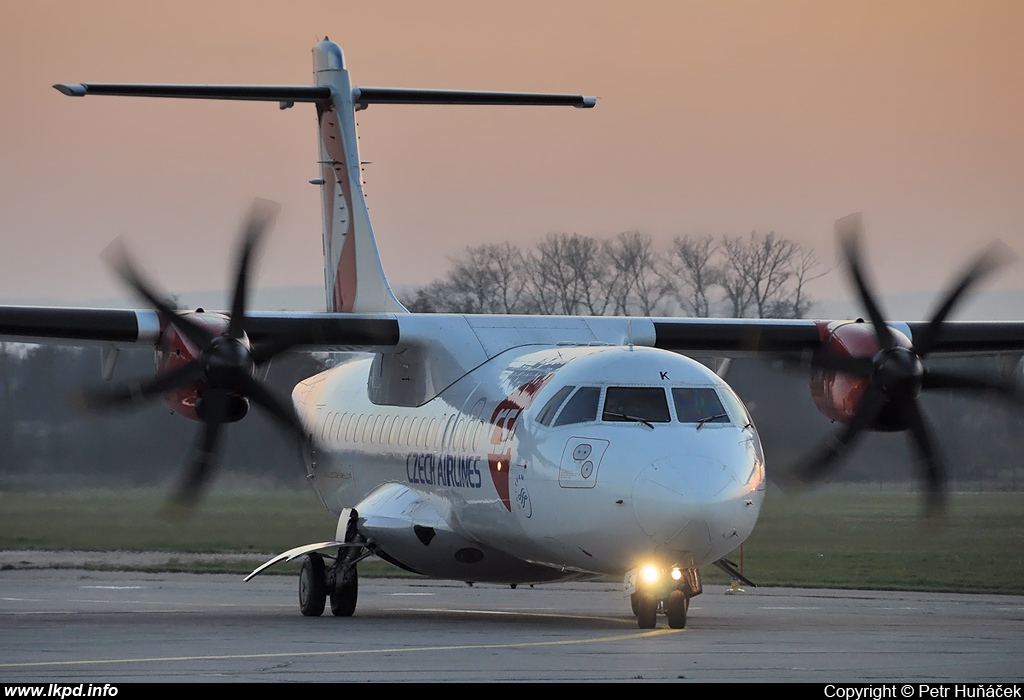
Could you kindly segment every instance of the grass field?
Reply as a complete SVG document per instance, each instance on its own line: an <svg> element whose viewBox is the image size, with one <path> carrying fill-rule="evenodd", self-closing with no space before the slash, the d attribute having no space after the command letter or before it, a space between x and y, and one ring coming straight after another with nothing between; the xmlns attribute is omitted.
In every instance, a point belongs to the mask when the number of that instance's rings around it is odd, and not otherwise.
<svg viewBox="0 0 1024 700"><path fill-rule="evenodd" d="M919 496L912 494L819 493L790 498L771 492L755 533L744 546L744 573L759 585L1013 593L1024 594L1024 494L954 494L948 514L942 521L922 521ZM330 539L336 522L310 493L215 494L206 499L191 521L171 524L153 516L163 504L163 493L135 492L59 495L0 494L0 549L156 550L172 553L194 552L253 553L252 560L191 565L168 555L168 564L142 568L159 571L180 570L247 572L260 560L259 553L275 553L303 543ZM363 575L394 574L397 570L381 562L367 562L359 569ZM712 566L704 571L706 583L727 583L727 577ZM739 562L738 550L729 557Z"/></svg>

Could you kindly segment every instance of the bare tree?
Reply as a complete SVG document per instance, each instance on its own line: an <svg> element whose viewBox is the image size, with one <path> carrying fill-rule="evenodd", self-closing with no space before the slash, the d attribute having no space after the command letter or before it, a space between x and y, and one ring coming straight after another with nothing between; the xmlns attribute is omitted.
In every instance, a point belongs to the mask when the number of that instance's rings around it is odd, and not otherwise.
<svg viewBox="0 0 1024 700"><path fill-rule="evenodd" d="M541 242L533 253L525 256L526 269L530 284L529 288L535 308L542 314L576 314L603 315L612 303L611 291L614 287L614 275L603 245L597 239L577 234L551 233Z"/></svg>
<svg viewBox="0 0 1024 700"><path fill-rule="evenodd" d="M801 317L808 313L813 304L806 291L806 284L828 273L813 250L771 232L765 235L752 232L749 237L676 237L665 262L661 263L650 236L629 230L606 242L580 234L550 233L534 250L526 252L509 243L468 247L463 256L453 259L446 277L418 289L404 302L411 311L461 313L524 313L580 315L654 315L664 311L665 299L674 296L684 314L706 318L717 305L733 317ZM716 287L722 289L723 297L716 300L712 293Z"/></svg>
<svg viewBox="0 0 1024 700"><path fill-rule="evenodd" d="M750 248L742 238L736 237L723 236L721 246L725 259L721 267L718 282L725 294L725 301L729 309L729 315L737 318L746 316L750 305L752 296L750 288L748 269L750 262L751 252Z"/></svg>
<svg viewBox="0 0 1024 700"><path fill-rule="evenodd" d="M711 308L710 290L715 286L719 285L722 274L719 264L715 260L719 247L710 234L696 238L676 237L669 254L669 263L664 271L664 276L674 291L677 300L685 314L696 317L709 317Z"/></svg>
<svg viewBox="0 0 1024 700"><path fill-rule="evenodd" d="M791 294L791 306L788 310L790 314L780 314L781 317L803 318L811 311L815 302L807 296L805 289L806 284L827 274L834 266L827 267L823 266L817 253L809 247L798 245L798 249L791 263L793 271L793 288Z"/></svg>
<svg viewBox="0 0 1024 700"><path fill-rule="evenodd" d="M466 249L465 256L454 261L450 276L451 283L457 295L465 301L464 306L467 313L515 313L521 311L520 304L526 285L526 279L520 274L524 257L518 247L506 242L500 245L488 244Z"/></svg>
<svg viewBox="0 0 1024 700"><path fill-rule="evenodd" d="M788 318L801 317L808 313L814 304L806 293L806 284L826 274L831 268L822 269L818 256L812 249L780 236L773 231L763 236L755 231L747 238L725 236L722 240L722 248L725 254L720 283L724 290L733 316L740 317L751 314L761 318L773 317Z"/></svg>
<svg viewBox="0 0 1024 700"><path fill-rule="evenodd" d="M405 305L412 311L420 312L504 314L528 312L525 302L526 280L523 274L524 254L515 246L507 242L499 245L485 244L475 247L467 247L463 257L450 259L451 267L444 281L438 280L416 290L413 297L406 300Z"/></svg>
<svg viewBox="0 0 1024 700"><path fill-rule="evenodd" d="M615 239L605 242L605 247L613 273L614 286L611 290L615 315L632 315L634 310L644 316L656 315L662 302L671 291L671 287L661 272L659 261L650 236L634 231L621 232Z"/></svg>

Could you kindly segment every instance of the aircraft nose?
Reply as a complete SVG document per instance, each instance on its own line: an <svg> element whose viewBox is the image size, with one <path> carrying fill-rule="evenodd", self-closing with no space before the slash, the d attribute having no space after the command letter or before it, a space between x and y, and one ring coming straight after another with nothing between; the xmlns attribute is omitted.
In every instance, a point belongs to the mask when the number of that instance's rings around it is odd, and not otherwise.
<svg viewBox="0 0 1024 700"><path fill-rule="evenodd" d="M635 517L642 530L659 545L665 545L672 549L690 552L696 561L703 561L710 553L724 549L720 556L730 551L748 536L756 520L762 494L754 492L758 483L749 476L757 469L748 459L739 459L731 463L705 456L667 457L656 461L641 471L634 483L632 501Z"/></svg>

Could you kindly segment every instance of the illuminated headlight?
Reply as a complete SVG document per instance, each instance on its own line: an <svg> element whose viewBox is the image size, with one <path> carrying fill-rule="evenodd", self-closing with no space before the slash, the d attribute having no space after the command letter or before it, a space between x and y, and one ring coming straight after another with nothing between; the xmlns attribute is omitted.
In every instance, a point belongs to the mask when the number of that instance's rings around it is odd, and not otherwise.
<svg viewBox="0 0 1024 700"><path fill-rule="evenodd" d="M659 568L651 564L648 564L641 568L640 574L642 579L645 583L652 584L657 582L661 575Z"/></svg>
<svg viewBox="0 0 1024 700"><path fill-rule="evenodd" d="M682 577L682 573L681 569L677 567L673 567L671 570L671 578L675 581L679 581Z"/></svg>

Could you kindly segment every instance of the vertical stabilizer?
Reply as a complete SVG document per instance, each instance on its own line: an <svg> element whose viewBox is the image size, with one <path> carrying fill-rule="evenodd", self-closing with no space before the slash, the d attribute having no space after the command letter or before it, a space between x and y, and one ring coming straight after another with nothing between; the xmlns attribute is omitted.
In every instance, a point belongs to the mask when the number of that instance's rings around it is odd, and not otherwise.
<svg viewBox="0 0 1024 700"><path fill-rule="evenodd" d="M364 197L355 121L355 109L352 86L340 46L325 38L313 48L315 84L331 89L330 101L317 102L322 185L323 237L327 310L333 312L406 312L404 308L394 295L385 276L372 230Z"/></svg>

